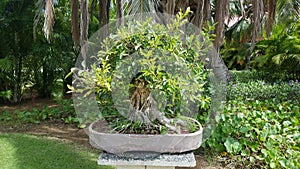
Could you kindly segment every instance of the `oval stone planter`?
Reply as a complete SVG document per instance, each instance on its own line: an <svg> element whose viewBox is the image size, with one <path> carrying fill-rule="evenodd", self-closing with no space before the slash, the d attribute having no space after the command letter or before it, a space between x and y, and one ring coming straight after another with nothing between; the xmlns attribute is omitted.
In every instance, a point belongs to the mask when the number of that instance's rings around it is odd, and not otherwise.
<svg viewBox="0 0 300 169"><path fill-rule="evenodd" d="M199 130L195 132L186 134L166 134L162 135L128 134L118 134L102 133L97 131L93 129L93 125L97 122L93 122L88 128L89 132L89 138L90 144L94 147L105 151L111 153L116 154L120 154L134 152L144 152L167 153L179 153L194 150L200 147L202 139L202 135L203 129L200 123L196 120L192 119L199 126Z"/></svg>

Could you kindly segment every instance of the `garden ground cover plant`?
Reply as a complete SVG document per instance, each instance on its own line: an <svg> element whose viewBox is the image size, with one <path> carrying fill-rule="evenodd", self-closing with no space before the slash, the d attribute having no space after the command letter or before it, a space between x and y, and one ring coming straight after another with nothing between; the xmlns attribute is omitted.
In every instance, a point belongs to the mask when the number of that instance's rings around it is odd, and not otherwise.
<svg viewBox="0 0 300 169"><path fill-rule="evenodd" d="M300 125L299 121L300 113L300 84L298 80L294 80L271 82L267 82L258 78L250 72L242 72L247 75L253 78L244 78L241 72L237 75L234 81L230 83L227 89L228 96L228 100L224 110L220 118L219 124L213 135L206 143L202 145L205 148L210 148L217 151L222 155L228 157L226 163L234 166L250 168L252 167L259 168L300 168Z"/></svg>

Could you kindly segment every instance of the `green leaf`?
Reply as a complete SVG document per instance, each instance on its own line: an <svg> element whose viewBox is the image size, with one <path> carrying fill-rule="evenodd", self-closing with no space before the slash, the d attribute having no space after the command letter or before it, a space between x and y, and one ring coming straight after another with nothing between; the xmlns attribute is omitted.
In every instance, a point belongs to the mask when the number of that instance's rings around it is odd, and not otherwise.
<svg viewBox="0 0 300 169"><path fill-rule="evenodd" d="M241 151L242 147L240 143L238 142L234 142L232 146L233 148L234 153L237 153Z"/></svg>
<svg viewBox="0 0 300 169"><path fill-rule="evenodd" d="M262 152L264 156L268 156L268 153L266 149L261 149L261 153Z"/></svg>
<svg viewBox="0 0 300 169"><path fill-rule="evenodd" d="M226 146L226 150L228 153L232 153L233 152L232 147L232 143L228 138L224 144L225 148Z"/></svg>
<svg viewBox="0 0 300 169"><path fill-rule="evenodd" d="M250 151L248 150L242 150L241 153L242 156L249 156L250 155ZM251 158L251 157L250 156L250 158ZM252 156L252 158L253 158L253 157ZM250 159L250 161L251 161L251 160Z"/></svg>
<svg viewBox="0 0 300 169"><path fill-rule="evenodd" d="M275 168L276 166L277 165L273 162L270 163L270 168Z"/></svg>
<svg viewBox="0 0 300 169"><path fill-rule="evenodd" d="M285 159L281 159L283 160L279 160L279 164L283 167L286 167L287 160Z"/></svg>

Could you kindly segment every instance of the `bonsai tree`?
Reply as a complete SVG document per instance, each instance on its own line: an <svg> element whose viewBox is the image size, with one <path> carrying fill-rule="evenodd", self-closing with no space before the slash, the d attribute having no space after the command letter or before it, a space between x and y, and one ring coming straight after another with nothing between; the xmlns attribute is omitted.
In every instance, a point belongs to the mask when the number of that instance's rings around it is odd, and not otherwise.
<svg viewBox="0 0 300 169"><path fill-rule="evenodd" d="M91 56L94 62L90 67L74 68L73 70L74 76L73 87L70 87L76 95L81 101L81 106L89 106L87 102L82 101L86 98L95 95L101 115L97 112L85 112L81 119L83 123L91 119L99 118L107 122L112 132L139 133L149 133L154 134L192 132L197 130L197 125L186 117L195 115L202 109L208 109L210 100L207 94L207 78L208 72L204 67L208 50L206 50L211 44L209 35L202 32L197 34L194 33L196 28L189 25L186 18L189 13L189 9L184 13L180 13L167 24L154 23L152 18L142 22L138 21L132 21L104 40L96 56ZM87 63L83 59L82 64Z"/></svg>

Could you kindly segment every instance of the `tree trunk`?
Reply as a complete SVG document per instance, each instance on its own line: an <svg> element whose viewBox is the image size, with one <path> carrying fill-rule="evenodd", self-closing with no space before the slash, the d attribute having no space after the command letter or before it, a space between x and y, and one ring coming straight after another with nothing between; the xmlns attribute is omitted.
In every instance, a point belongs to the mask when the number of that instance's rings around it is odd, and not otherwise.
<svg viewBox="0 0 300 169"><path fill-rule="evenodd" d="M23 60L22 55L19 51L20 42L19 33L20 32L15 32L14 35L14 43L15 45L13 49L15 54L14 59L15 57L14 64L14 74L13 72L15 79L14 89L13 94L14 92L13 98L13 102L15 102L16 103L21 101L22 94L21 90L22 84L22 64Z"/></svg>
<svg viewBox="0 0 300 169"><path fill-rule="evenodd" d="M250 51L247 56L246 63L246 68L251 59L251 55L255 46L256 39L258 38L261 31L261 20L263 12L263 1L261 1L253 0L253 24L252 37L251 42Z"/></svg>
<svg viewBox="0 0 300 169"><path fill-rule="evenodd" d="M17 102L21 102L22 98L22 74L23 62L23 58L21 53L18 57L18 66L17 71L18 69L17 74L17 83L16 81L17 85L16 91L17 95Z"/></svg>
<svg viewBox="0 0 300 169"><path fill-rule="evenodd" d="M265 24L265 28L267 36L270 36L271 34L272 29L275 19L276 4L275 0L265 0L267 1L265 6L265 10L267 14L267 19Z"/></svg>
<svg viewBox="0 0 300 169"><path fill-rule="evenodd" d="M81 29L80 37L81 35L80 42L82 47L84 43L85 43L88 38L88 0L81 0L81 7L80 5L81 13L81 14L80 31Z"/></svg>
<svg viewBox="0 0 300 169"><path fill-rule="evenodd" d="M196 13L193 20L193 24L201 30L204 16L203 13L204 15L204 0L200 0L198 1L197 2L197 6ZM199 33L201 32L197 32L195 33Z"/></svg>
<svg viewBox="0 0 300 169"><path fill-rule="evenodd" d="M211 13L211 7L210 0L204 0L203 15L203 23L205 27L207 24L208 23L212 24Z"/></svg>
<svg viewBox="0 0 300 169"><path fill-rule="evenodd" d="M116 0L116 13L117 21L116 25L117 23L117 27L118 29L121 25L125 24L123 22L123 15L124 17L123 10L123 5L122 0Z"/></svg>
<svg viewBox="0 0 300 169"><path fill-rule="evenodd" d="M215 34L216 36L214 42L214 46L217 51L219 51L219 47L221 46L224 36L224 21L226 17L227 13L228 15L229 0L217 0L216 8L215 21L217 24L215 30Z"/></svg>
<svg viewBox="0 0 300 169"><path fill-rule="evenodd" d="M109 22L109 12L110 0L100 0L99 7L99 20L100 22L99 27L102 28L102 34L100 35L101 37L100 36L101 41L105 39L109 34L109 31L108 26L106 26Z"/></svg>
<svg viewBox="0 0 300 169"><path fill-rule="evenodd" d="M211 66L213 69L217 80L227 80L227 81L231 79L230 73L227 67L219 54L219 49L222 43L224 36L224 21L226 16L229 12L228 13L229 5L229 0L218 0L216 5L216 9L215 20L217 23L215 30L216 37L213 43L214 45L214 49L211 54L212 54L211 62Z"/></svg>
<svg viewBox="0 0 300 169"><path fill-rule="evenodd" d="M164 113L158 110L158 105L156 101L151 95L151 91L147 86L147 82L143 79L134 79L133 81L133 85L132 89L130 93L130 101L131 103L129 109L129 113L128 118L132 121L138 121L143 123L149 126L155 126L152 121L158 120L160 124L166 127L170 130L175 132L180 135L181 130L175 126L180 125L185 126L186 124L185 122L179 119L178 119L174 122L170 119L166 117Z"/></svg>
<svg viewBox="0 0 300 169"><path fill-rule="evenodd" d="M175 13L177 13L181 10L184 12L187 8L188 6L189 8L189 0L177 0L176 2L175 9Z"/></svg>
<svg viewBox="0 0 300 169"><path fill-rule="evenodd" d="M76 49L78 49L80 40L79 29L79 23L78 18L79 20L78 16L79 18L78 14L79 6L78 0L71 0L72 16L71 15L72 21L72 36L74 43L75 50Z"/></svg>
<svg viewBox="0 0 300 169"><path fill-rule="evenodd" d="M175 9L175 0L168 0L167 3L167 13L171 15L174 15Z"/></svg>

